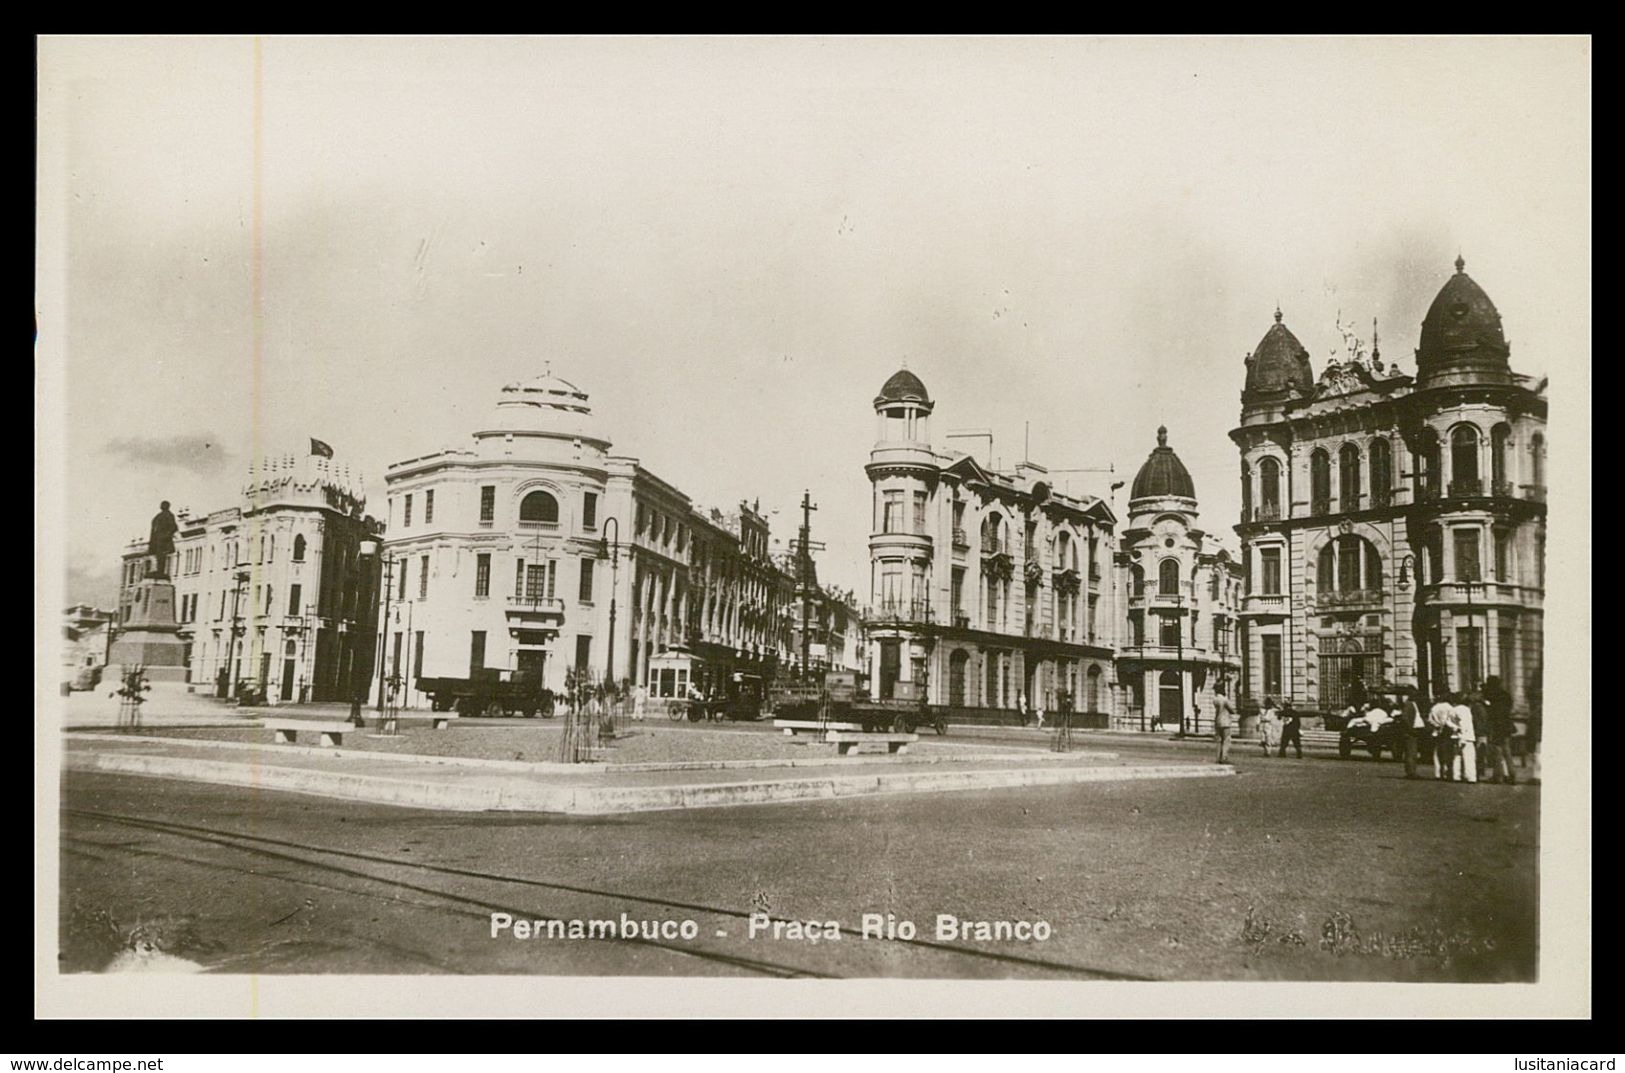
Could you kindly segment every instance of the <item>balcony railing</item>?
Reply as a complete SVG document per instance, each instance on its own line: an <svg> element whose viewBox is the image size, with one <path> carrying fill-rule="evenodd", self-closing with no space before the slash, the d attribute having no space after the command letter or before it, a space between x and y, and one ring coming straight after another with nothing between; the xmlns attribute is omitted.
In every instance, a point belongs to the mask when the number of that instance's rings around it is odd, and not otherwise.
<svg viewBox="0 0 1625 1073"><path fill-rule="evenodd" d="M954 528L952 531L952 546L956 549L968 549L969 545L968 538L965 530L961 528Z"/></svg>
<svg viewBox="0 0 1625 1073"><path fill-rule="evenodd" d="M506 601L509 612L523 612L527 611L538 614L564 614L565 602L560 598L532 596L509 596Z"/></svg>
<svg viewBox="0 0 1625 1073"><path fill-rule="evenodd" d="M1331 591L1319 593L1316 599L1316 607L1320 610L1328 610L1370 607L1381 607L1386 596L1382 590L1352 590L1350 591Z"/></svg>
<svg viewBox="0 0 1625 1073"><path fill-rule="evenodd" d="M1005 548L997 537L985 537L982 543L982 552L983 557L990 557L1008 553L1008 549Z"/></svg>
<svg viewBox="0 0 1625 1073"><path fill-rule="evenodd" d="M1464 478L1452 480L1449 485L1449 494L1453 497L1475 497L1484 495L1484 482L1477 478Z"/></svg>
<svg viewBox="0 0 1625 1073"><path fill-rule="evenodd" d="M1262 612L1269 613L1284 612L1287 608L1287 596L1283 594L1250 594L1245 597L1244 612Z"/></svg>
<svg viewBox="0 0 1625 1073"><path fill-rule="evenodd" d="M1252 520L1258 522L1266 522L1279 521L1283 515L1279 504L1264 504L1254 509Z"/></svg>
<svg viewBox="0 0 1625 1073"><path fill-rule="evenodd" d="M1438 486L1430 482L1422 482L1417 487L1417 502L1434 502L1440 499L1440 490Z"/></svg>
<svg viewBox="0 0 1625 1073"><path fill-rule="evenodd" d="M955 608L952 614L952 621L955 628L964 629L968 629L970 625L970 615L961 609Z"/></svg>
<svg viewBox="0 0 1625 1073"><path fill-rule="evenodd" d="M934 621L933 609L927 600L898 600L896 601L884 601L865 609L865 620L870 623L907 623L924 624Z"/></svg>
<svg viewBox="0 0 1625 1073"><path fill-rule="evenodd" d="M1375 489L1370 493L1371 505L1374 508L1381 508L1389 506L1392 501L1392 492L1388 489Z"/></svg>
<svg viewBox="0 0 1625 1073"><path fill-rule="evenodd" d="M1310 512L1312 516L1322 516L1331 513L1329 498L1312 498L1310 505Z"/></svg>
<svg viewBox="0 0 1625 1073"><path fill-rule="evenodd" d="M1517 498L1517 486L1514 482L1503 480L1492 481L1492 494L1498 498Z"/></svg>
<svg viewBox="0 0 1625 1073"><path fill-rule="evenodd" d="M517 524L519 529L526 530L555 531L560 528L559 523L555 521L529 520L520 519Z"/></svg>

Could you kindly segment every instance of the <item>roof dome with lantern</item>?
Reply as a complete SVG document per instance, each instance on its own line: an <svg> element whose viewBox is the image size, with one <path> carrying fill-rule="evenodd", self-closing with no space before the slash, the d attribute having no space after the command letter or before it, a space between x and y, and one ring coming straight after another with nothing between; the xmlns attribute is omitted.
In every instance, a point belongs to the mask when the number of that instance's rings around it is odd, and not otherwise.
<svg viewBox="0 0 1625 1073"><path fill-rule="evenodd" d="M478 435L517 433L543 434L601 440L587 393L574 384L552 373L549 365L540 376L506 384L500 392L489 423Z"/></svg>
<svg viewBox="0 0 1625 1073"><path fill-rule="evenodd" d="M922 381L905 366L890 377L885 383L874 401L874 406L878 409L889 404L898 403L914 403L928 411L935 407Z"/></svg>
<svg viewBox="0 0 1625 1073"><path fill-rule="evenodd" d="M1456 272L1439 291L1422 322L1420 342L1416 352L1418 384L1482 382L1507 382L1512 378L1508 362L1510 349L1504 335L1499 312L1484 290L1464 272L1465 260L1459 255L1455 262Z"/></svg>
<svg viewBox="0 0 1625 1073"><path fill-rule="evenodd" d="M1282 311L1277 307L1274 316L1275 322L1268 330L1246 362L1247 372L1244 391L1244 399L1262 395L1275 395L1295 390L1305 395L1313 393L1315 380L1308 352L1292 332L1284 325Z"/></svg>
<svg viewBox="0 0 1625 1073"><path fill-rule="evenodd" d="M1163 426L1158 428L1158 445L1151 453L1136 475L1131 488L1131 499L1176 497L1194 500L1196 496L1193 482L1186 468L1172 448L1167 445L1167 427Z"/></svg>

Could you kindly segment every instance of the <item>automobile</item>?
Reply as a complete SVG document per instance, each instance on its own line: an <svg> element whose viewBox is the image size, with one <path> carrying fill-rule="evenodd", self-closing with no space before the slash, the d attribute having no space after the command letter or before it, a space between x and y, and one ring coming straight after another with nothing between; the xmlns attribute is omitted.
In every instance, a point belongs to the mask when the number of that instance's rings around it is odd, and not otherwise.
<svg viewBox="0 0 1625 1073"><path fill-rule="evenodd" d="M100 666L88 666L79 669L71 681L67 685L68 691L86 691L93 690L100 684L104 668Z"/></svg>
<svg viewBox="0 0 1625 1073"><path fill-rule="evenodd" d="M1388 753L1391 759L1400 759L1402 747L1399 737L1399 723L1395 720L1388 720L1373 728L1362 718L1357 717L1346 720L1339 733L1339 755L1343 758L1349 758L1357 748L1367 751L1374 760L1381 760L1384 752Z"/></svg>

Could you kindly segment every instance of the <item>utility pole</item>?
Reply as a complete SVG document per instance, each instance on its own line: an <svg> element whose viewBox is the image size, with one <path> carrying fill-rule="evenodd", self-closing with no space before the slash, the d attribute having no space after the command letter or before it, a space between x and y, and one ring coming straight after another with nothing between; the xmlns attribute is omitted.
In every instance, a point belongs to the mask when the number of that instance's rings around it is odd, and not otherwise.
<svg viewBox="0 0 1625 1073"><path fill-rule="evenodd" d="M810 534L810 513L818 508L810 501L810 490L804 490L801 506L803 517L799 539L799 550L800 580L802 591L801 654L801 666L804 681L809 675L811 591L812 565Z"/></svg>
<svg viewBox="0 0 1625 1073"><path fill-rule="evenodd" d="M379 655L378 659L379 693L377 703L381 727L386 705L386 688L385 681L390 602L393 586L393 574L394 556L386 554L382 567L382 573L384 606L379 632Z"/></svg>

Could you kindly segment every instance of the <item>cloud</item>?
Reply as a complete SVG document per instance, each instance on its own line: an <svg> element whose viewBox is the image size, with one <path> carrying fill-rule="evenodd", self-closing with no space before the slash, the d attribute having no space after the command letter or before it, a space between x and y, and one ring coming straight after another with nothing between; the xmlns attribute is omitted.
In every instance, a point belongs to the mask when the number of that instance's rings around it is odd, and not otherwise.
<svg viewBox="0 0 1625 1073"><path fill-rule="evenodd" d="M64 594L69 604L84 603L105 609L116 608L121 576L121 562L116 559L109 562L97 561L85 556L75 555L67 566L66 590Z"/></svg>
<svg viewBox="0 0 1625 1073"><path fill-rule="evenodd" d="M142 465L168 467L205 475L217 473L229 462L229 454L215 435L205 433L167 436L137 436L117 438L106 444L102 451L126 462Z"/></svg>

